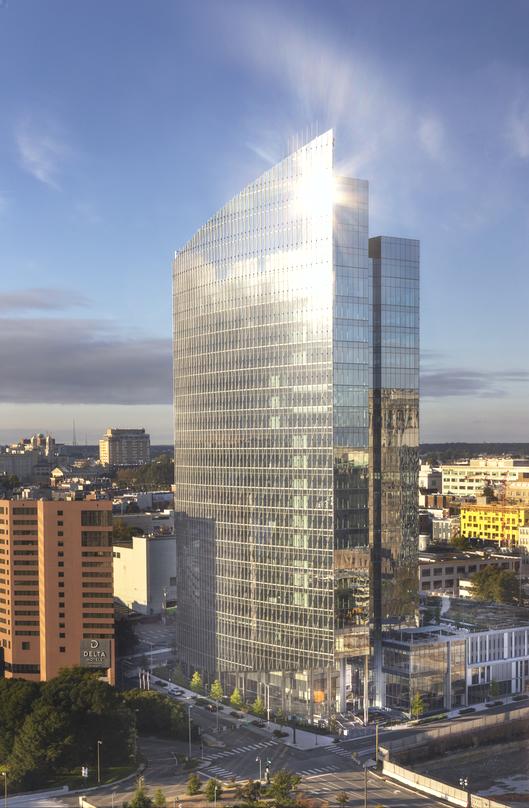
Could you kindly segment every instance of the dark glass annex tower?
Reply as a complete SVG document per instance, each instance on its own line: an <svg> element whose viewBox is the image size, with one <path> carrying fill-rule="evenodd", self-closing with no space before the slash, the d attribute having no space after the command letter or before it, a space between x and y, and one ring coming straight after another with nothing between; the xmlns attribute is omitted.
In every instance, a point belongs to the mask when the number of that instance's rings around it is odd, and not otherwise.
<svg viewBox="0 0 529 808"><path fill-rule="evenodd" d="M293 713L328 714L344 707L350 670L373 648L388 607L381 605L383 588L399 606L398 618L414 609L409 577L396 581L404 568L412 570L417 547L418 307L418 242L398 239L368 239L368 182L336 176L333 167L334 136L331 130L303 146L253 182L208 221L176 255L173 268L174 324L175 502L178 513L177 644L180 659L188 674L198 668L208 679L219 674L228 687L237 683L249 699L257 694Z"/></svg>

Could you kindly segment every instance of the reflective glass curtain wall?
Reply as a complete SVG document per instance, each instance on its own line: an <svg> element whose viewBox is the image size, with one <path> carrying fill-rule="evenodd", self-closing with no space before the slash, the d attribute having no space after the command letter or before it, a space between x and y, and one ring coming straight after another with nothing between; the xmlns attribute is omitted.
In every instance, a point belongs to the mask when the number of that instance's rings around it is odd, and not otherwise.
<svg viewBox="0 0 529 808"><path fill-rule="evenodd" d="M384 620L413 619L417 607L418 519L419 363L419 242L411 239L378 237L368 240L372 262L372 313L373 323L370 458L370 530L373 549L372 602L374 634L377 642Z"/></svg>
<svg viewBox="0 0 529 808"><path fill-rule="evenodd" d="M332 665L334 658L333 522L333 135L330 131L299 149L242 191L199 230L174 260L174 373L176 510L181 512L179 538L178 647L184 665L210 673L233 671L293 671Z"/></svg>
<svg viewBox="0 0 529 808"><path fill-rule="evenodd" d="M409 571L416 547L416 482L418 338L418 242L396 239L368 239L368 183L336 176L333 171L333 134L331 130L303 146L244 189L201 228L175 257L173 272L175 460L175 507L178 512L178 654L187 671L198 669L207 675L261 672L314 672L300 678L299 692L331 708L332 672L344 659L369 653L369 629L390 606L381 606L382 576L392 585L386 589L402 597L406 585L393 584L405 565ZM286 678L273 676L276 690L284 689Z"/></svg>

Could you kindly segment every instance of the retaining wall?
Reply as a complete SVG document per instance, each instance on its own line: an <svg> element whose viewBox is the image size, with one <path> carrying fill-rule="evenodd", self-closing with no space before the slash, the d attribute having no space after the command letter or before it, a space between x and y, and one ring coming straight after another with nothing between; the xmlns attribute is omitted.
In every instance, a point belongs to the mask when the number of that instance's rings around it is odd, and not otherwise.
<svg viewBox="0 0 529 808"><path fill-rule="evenodd" d="M454 805L468 808L470 803L471 808L509 808L505 804L474 794L470 795L471 802L467 801L469 796L466 791L417 773L384 759L382 769L383 775L412 787L421 792L449 802Z"/></svg>

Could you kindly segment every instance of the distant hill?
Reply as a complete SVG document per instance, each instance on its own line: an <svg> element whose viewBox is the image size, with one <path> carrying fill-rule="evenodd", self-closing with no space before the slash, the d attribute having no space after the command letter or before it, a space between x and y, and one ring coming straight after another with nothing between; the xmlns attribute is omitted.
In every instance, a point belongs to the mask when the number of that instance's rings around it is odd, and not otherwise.
<svg viewBox="0 0 529 808"><path fill-rule="evenodd" d="M422 460L432 460L445 462L473 457L477 457L485 455L494 456L500 456L504 455L523 458L529 456L529 443L495 443L491 442L481 443L448 442L446 443L422 443L419 448L419 453Z"/></svg>

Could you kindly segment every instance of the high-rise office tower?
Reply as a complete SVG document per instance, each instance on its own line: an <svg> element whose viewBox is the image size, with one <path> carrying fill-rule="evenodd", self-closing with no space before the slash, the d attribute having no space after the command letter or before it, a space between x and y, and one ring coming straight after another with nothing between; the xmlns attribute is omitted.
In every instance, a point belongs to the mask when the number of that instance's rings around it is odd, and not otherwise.
<svg viewBox="0 0 529 808"><path fill-rule="evenodd" d="M174 266L175 507L178 517L178 653L188 672L199 668L207 677L220 674L228 687L237 683L248 699L258 694L292 713L329 714L345 706L348 671L362 670L361 659L377 649L381 625L386 616L402 619L414 609L410 572L417 544L418 312L418 245L417 241L368 237L368 182L338 176L334 169L334 142L331 130L304 145L244 189L201 228L175 257ZM383 604L382 590L391 596Z"/></svg>

